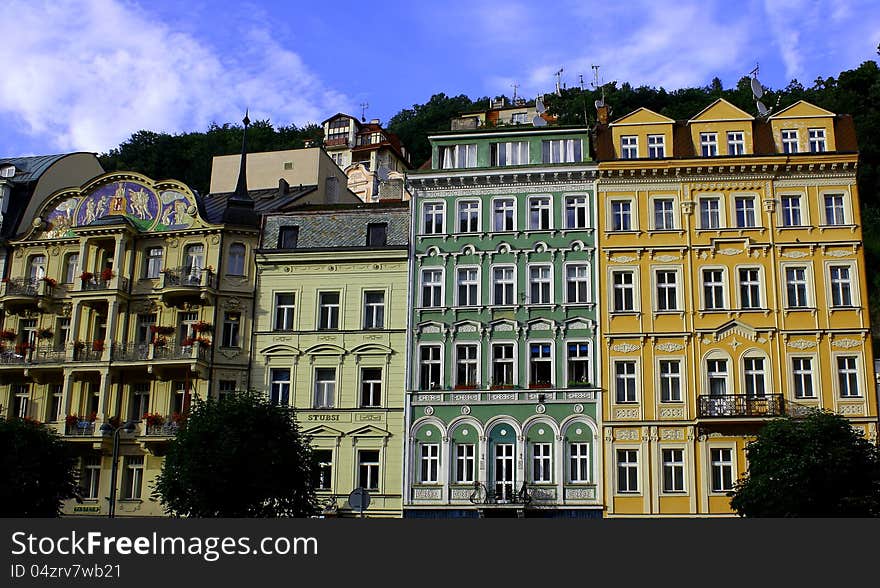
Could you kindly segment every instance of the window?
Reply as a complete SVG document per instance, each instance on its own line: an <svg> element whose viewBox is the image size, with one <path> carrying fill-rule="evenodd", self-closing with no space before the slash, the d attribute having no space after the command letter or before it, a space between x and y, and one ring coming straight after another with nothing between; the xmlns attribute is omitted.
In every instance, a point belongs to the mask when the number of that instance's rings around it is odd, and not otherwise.
<svg viewBox="0 0 880 588"><path fill-rule="evenodd" d="M636 362L632 361L614 361L615 379L615 401L618 403L633 403L637 401L636 394Z"/></svg>
<svg viewBox="0 0 880 588"><path fill-rule="evenodd" d="M567 361L568 381L569 385L589 385L592 381L592 377L590 365L591 358L590 347L588 343L584 342L569 342L566 347L567 349Z"/></svg>
<svg viewBox="0 0 880 588"><path fill-rule="evenodd" d="M709 157L718 155L717 133L700 133L700 140L702 156Z"/></svg>
<svg viewBox="0 0 880 588"><path fill-rule="evenodd" d="M436 345L425 345L420 347L419 390L430 390L438 388L441 384L441 369L442 365L441 356L441 347Z"/></svg>
<svg viewBox="0 0 880 588"><path fill-rule="evenodd" d="M844 195L840 194L830 194L824 196L825 208L825 217L827 225L845 225L846 223L844 204Z"/></svg>
<svg viewBox="0 0 880 588"><path fill-rule="evenodd" d="M514 294L515 290L515 268L512 266L498 266L493 269L493 304L499 306L509 306L515 304Z"/></svg>
<svg viewBox="0 0 880 588"><path fill-rule="evenodd" d="M562 140L548 140L542 141L542 163L573 163L582 161L581 150L581 139L564 139Z"/></svg>
<svg viewBox="0 0 880 588"><path fill-rule="evenodd" d="M514 383L514 344L492 344L492 386L512 386Z"/></svg>
<svg viewBox="0 0 880 588"><path fill-rule="evenodd" d="M144 456L124 456L124 467L122 491L122 498L132 500L141 499L144 467Z"/></svg>
<svg viewBox="0 0 880 588"><path fill-rule="evenodd" d="M462 144L460 145L440 146L441 169L447 169L469 168L477 166L477 144Z"/></svg>
<svg viewBox="0 0 880 588"><path fill-rule="evenodd" d="M782 196L782 226L788 227L793 226L802 226L801 203L801 197L797 195L788 195L786 196Z"/></svg>
<svg viewBox="0 0 880 588"><path fill-rule="evenodd" d="M552 443L532 443L532 482L537 483L548 483L552 481L551 457Z"/></svg>
<svg viewBox="0 0 880 588"><path fill-rule="evenodd" d="M518 141L516 142L494 143L491 146L491 151L492 165L497 166L501 166L524 165L529 163L529 143L524 141Z"/></svg>
<svg viewBox="0 0 880 588"><path fill-rule="evenodd" d="M239 337L240 331L241 315L237 312L225 312L224 317L222 335L221 346L226 347L240 347L240 341Z"/></svg>
<svg viewBox="0 0 880 588"><path fill-rule="evenodd" d="M379 450L364 450L358 452L359 486L369 490L378 490L379 486Z"/></svg>
<svg viewBox="0 0 880 588"><path fill-rule="evenodd" d="M587 264L570 264L566 266L566 301L570 303L585 303L589 302L590 285L589 280L589 269Z"/></svg>
<svg viewBox="0 0 880 588"><path fill-rule="evenodd" d="M682 493L685 491L684 484L684 451L681 449L662 449L663 488L663 492L668 493Z"/></svg>
<svg viewBox="0 0 880 588"><path fill-rule="evenodd" d="M798 131L795 129L783 129L781 132L781 136L783 153L798 153Z"/></svg>
<svg viewBox="0 0 880 588"><path fill-rule="evenodd" d="M184 251L184 266L186 275L183 278L187 284L200 285L201 281L202 270L204 267L204 246L201 244L193 244L186 247Z"/></svg>
<svg viewBox="0 0 880 588"><path fill-rule="evenodd" d="M364 294L364 314L363 329L380 329L384 328L384 319L385 295L384 291L366 291Z"/></svg>
<svg viewBox="0 0 880 588"><path fill-rule="evenodd" d="M515 200L511 198L500 198L493 201L494 210L493 215L494 219L494 231L511 231L515 230Z"/></svg>
<svg viewBox="0 0 880 588"><path fill-rule="evenodd" d="M701 223L700 227L703 229L718 229L721 227L720 212L720 198L704 198L700 200L700 213Z"/></svg>
<svg viewBox="0 0 880 588"><path fill-rule="evenodd" d="M638 451L633 449L619 449L616 451L617 463L617 489L618 493L638 493Z"/></svg>
<svg viewBox="0 0 880 588"><path fill-rule="evenodd" d="M423 206L423 234L439 234L443 233L444 228L445 206L443 202L426 202Z"/></svg>
<svg viewBox="0 0 880 588"><path fill-rule="evenodd" d="M833 307L852 307L852 283L850 273L850 266L830 266L830 273L832 304Z"/></svg>
<svg viewBox="0 0 880 588"><path fill-rule="evenodd" d="M99 496L101 464L101 455L93 456L83 457L82 466L79 484L82 497L86 499L97 499Z"/></svg>
<svg viewBox="0 0 880 588"><path fill-rule="evenodd" d="M756 309L761 308L761 299L760 295L761 285L759 268L740 268L738 271L739 276L740 294L740 309Z"/></svg>
<svg viewBox="0 0 880 588"><path fill-rule="evenodd" d="M63 384L52 384L49 388L50 402L46 420L49 422L56 422L64 419L64 415L62 414L63 404Z"/></svg>
<svg viewBox="0 0 880 588"><path fill-rule="evenodd" d="M145 252L143 277L151 279L159 278L161 273L162 265L163 247L148 247ZM76 262L78 262L78 255L76 255L77 259ZM67 258L69 261L72 256Z"/></svg>
<svg viewBox="0 0 880 588"><path fill-rule="evenodd" d="M551 295L551 265L529 266L530 300L531 304L549 304L552 302Z"/></svg>
<svg viewBox="0 0 880 588"><path fill-rule="evenodd" d="M765 382L764 358L758 357L746 357L743 361L745 384L745 390L747 398L764 398L766 389Z"/></svg>
<svg viewBox="0 0 880 588"><path fill-rule="evenodd" d="M13 406L10 415L22 419L28 417L29 391L29 384L13 384L11 387L13 398Z"/></svg>
<svg viewBox="0 0 880 588"><path fill-rule="evenodd" d="M634 159L638 158L638 136L621 136L621 159Z"/></svg>
<svg viewBox="0 0 880 588"><path fill-rule="evenodd" d="M477 345L472 345L458 345L456 348L456 385L460 387L464 386L471 387L478 385L477 377L478 375L478 349Z"/></svg>
<svg viewBox="0 0 880 588"><path fill-rule="evenodd" d="M289 405L291 370L286 368L281 369L270 369L270 400L273 405L285 406Z"/></svg>
<svg viewBox="0 0 880 588"><path fill-rule="evenodd" d="M588 227L588 202L586 196L570 196L565 198L566 220L566 228L571 229L583 229Z"/></svg>
<svg viewBox="0 0 880 588"><path fill-rule="evenodd" d="M457 302L458 306L477 306L479 303L478 291L479 293L479 268L458 268L456 273L457 275L457 288L458 298Z"/></svg>
<svg viewBox="0 0 880 588"><path fill-rule="evenodd" d="M131 400L131 409L129 413L129 419L136 421L140 421L145 414L149 412L150 394L150 382L143 382L132 385L131 390L132 395Z"/></svg>
<svg viewBox="0 0 880 588"><path fill-rule="evenodd" d="M551 197L534 197L529 199L529 228L532 230L548 230L552 228L552 222Z"/></svg>
<svg viewBox="0 0 880 588"><path fill-rule="evenodd" d="M475 446L472 444L456 444L456 472L455 481L458 483L465 484L473 483L475 478Z"/></svg>
<svg viewBox="0 0 880 588"><path fill-rule="evenodd" d="M190 393L190 385L185 381L177 381L173 383L174 391L172 402L172 413L184 414L188 409L191 394Z"/></svg>
<svg viewBox="0 0 880 588"><path fill-rule="evenodd" d="M228 398L237 391L238 386L237 381L233 380L219 380L218 393L218 400L222 402Z"/></svg>
<svg viewBox="0 0 880 588"><path fill-rule="evenodd" d="M79 262L79 253L71 253L66 256L64 280L65 283L72 284L74 281L80 274L78 270Z"/></svg>
<svg viewBox="0 0 880 588"><path fill-rule="evenodd" d="M245 255L246 249L244 244L238 243L234 243L230 245L229 252L229 257L227 269L227 275L240 276L245 275Z"/></svg>
<svg viewBox="0 0 880 588"><path fill-rule="evenodd" d="M333 408L335 405L336 368L315 368L314 408L318 409L323 408Z"/></svg>
<svg viewBox="0 0 880 588"><path fill-rule="evenodd" d="M274 330L279 331L285 331L292 330L294 326L295 293L275 293L275 317Z"/></svg>
<svg viewBox="0 0 880 588"><path fill-rule="evenodd" d="M313 485L316 490L330 490L332 487L332 472L333 454L332 450L313 450L313 458L315 465L313 472L314 478Z"/></svg>
<svg viewBox="0 0 880 588"><path fill-rule="evenodd" d="M318 330L334 330L339 328L340 304L340 292L318 292L319 308L319 317Z"/></svg>
<svg viewBox="0 0 880 588"><path fill-rule="evenodd" d="M530 351L530 384L537 385L548 386L552 384L552 349L550 343L533 343L529 345Z"/></svg>
<svg viewBox="0 0 880 588"><path fill-rule="evenodd" d="M630 271L613 271L612 278L614 305L613 310L617 312L625 312L634 311L634 272Z"/></svg>
<svg viewBox="0 0 880 588"><path fill-rule="evenodd" d="M656 277L657 299L657 311L673 311L678 310L677 299L677 272L674 270L656 270Z"/></svg>
<svg viewBox="0 0 880 588"><path fill-rule="evenodd" d="M295 226L284 226L279 228L279 233L277 245L278 249L294 249L297 247L298 239L299 227Z"/></svg>
<svg viewBox="0 0 880 588"><path fill-rule="evenodd" d="M194 326L198 321L198 312L178 312L178 324L179 336L181 343L185 340L192 339L196 336Z"/></svg>
<svg viewBox="0 0 880 588"><path fill-rule="evenodd" d="M728 155L743 155L745 152L745 148L744 133L741 131L727 131Z"/></svg>
<svg viewBox="0 0 880 588"><path fill-rule="evenodd" d="M384 247L387 243L387 223L368 223L367 228L367 241L366 243L367 247Z"/></svg>
<svg viewBox="0 0 880 588"><path fill-rule="evenodd" d="M815 128L808 130L810 152L816 153L826 152L825 128Z"/></svg>
<svg viewBox="0 0 880 588"><path fill-rule="evenodd" d="M735 197L736 220L737 226L739 228L750 228L756 226L755 197Z"/></svg>
<svg viewBox="0 0 880 588"><path fill-rule="evenodd" d="M458 211L459 223L458 230L463 233L470 232L477 232L480 230L479 207L479 202L474 200L458 201Z"/></svg>
<svg viewBox="0 0 880 588"><path fill-rule="evenodd" d="M437 483L439 470L439 445L435 443L420 443L420 476L419 481L422 483Z"/></svg>
<svg viewBox="0 0 880 588"><path fill-rule="evenodd" d="M785 270L787 303L789 308L808 308L806 272L806 267L787 267Z"/></svg>
<svg viewBox="0 0 880 588"><path fill-rule="evenodd" d="M674 200L669 198L654 199L654 230L670 230L675 229L674 210L673 212Z"/></svg>
<svg viewBox="0 0 880 588"><path fill-rule="evenodd" d="M520 112L518 113L514 113L511 115L510 124L526 124L528 121L528 112Z"/></svg>
<svg viewBox="0 0 880 588"><path fill-rule="evenodd" d="M632 231L632 202L628 201L611 201L611 223L613 231Z"/></svg>
<svg viewBox="0 0 880 588"><path fill-rule="evenodd" d="M857 365L857 356L837 356L837 366L839 389L840 397L844 398L861 396L859 389Z"/></svg>
<svg viewBox="0 0 880 588"><path fill-rule="evenodd" d="M704 310L721 310L725 308L724 287L724 272L720 269L703 269Z"/></svg>
<svg viewBox="0 0 880 588"><path fill-rule="evenodd" d="M710 396L725 396L727 393L728 369L727 367L728 363L726 359L709 359L706 363L707 382Z"/></svg>
<svg viewBox="0 0 880 588"><path fill-rule="evenodd" d="M648 135L647 139L648 141L648 158L661 158L665 157L665 139L664 135Z"/></svg>
<svg viewBox="0 0 880 588"><path fill-rule="evenodd" d="M152 338L152 328L156 322L156 314L139 314L137 317L137 326L136 339L137 343L142 343L142 344L151 342ZM69 329L69 323L68 325L68 331Z"/></svg>
<svg viewBox="0 0 880 588"><path fill-rule="evenodd" d="M438 307L443 305L443 272L439 269L422 269L422 307Z"/></svg>
<svg viewBox="0 0 880 588"><path fill-rule="evenodd" d="M712 485L711 490L714 492L725 492L733 489L733 462L732 449L726 448L714 448L710 450L711 460Z"/></svg>
<svg viewBox="0 0 880 588"><path fill-rule="evenodd" d="M56 348L63 349L65 344L69 341L70 325L70 318L59 318L57 321ZM155 315L153 315L155 322ZM147 342L147 339L143 340ZM149 334L149 329L147 331Z"/></svg>
<svg viewBox="0 0 880 588"><path fill-rule="evenodd" d="M808 357L794 357L792 360L792 370L795 398L814 398L813 379L812 358Z"/></svg>
<svg viewBox="0 0 880 588"><path fill-rule="evenodd" d="M659 360L659 378L661 395L660 402L682 402L681 393L681 364L680 360Z"/></svg>
<svg viewBox="0 0 880 588"><path fill-rule="evenodd" d="M382 368L361 368L361 407L381 407L382 374Z"/></svg>
<svg viewBox="0 0 880 588"><path fill-rule="evenodd" d="M569 443L569 481L572 483L588 483L590 480L590 447L588 443L582 442Z"/></svg>

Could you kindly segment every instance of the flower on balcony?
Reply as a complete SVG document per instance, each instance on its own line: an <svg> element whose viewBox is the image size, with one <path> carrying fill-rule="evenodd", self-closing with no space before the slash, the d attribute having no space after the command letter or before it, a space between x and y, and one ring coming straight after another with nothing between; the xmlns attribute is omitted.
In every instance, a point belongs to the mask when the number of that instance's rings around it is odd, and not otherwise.
<svg viewBox="0 0 880 588"><path fill-rule="evenodd" d="M480 384L474 383L472 384L459 384L455 385L454 389L457 390L474 390L478 389L479 385Z"/></svg>
<svg viewBox="0 0 880 588"><path fill-rule="evenodd" d="M150 327L151 333L161 335L165 335L165 336L174 334L176 328L172 326L162 325L155 325Z"/></svg>
<svg viewBox="0 0 880 588"><path fill-rule="evenodd" d="M530 389L542 389L551 388L552 384L549 382L532 382L528 385Z"/></svg>
<svg viewBox="0 0 880 588"><path fill-rule="evenodd" d="M513 389L516 387L512 384L502 383L498 383L496 384L490 384L490 389L493 390L504 390Z"/></svg>
<svg viewBox="0 0 880 588"><path fill-rule="evenodd" d="M7 283L11 280L7 277L3 277L1 281L0 279L0 282L5 283Z"/></svg>
<svg viewBox="0 0 880 588"><path fill-rule="evenodd" d="M182 340L181 345L181 346L186 347L192 346L196 340L192 337L187 337Z"/></svg>
<svg viewBox="0 0 880 588"><path fill-rule="evenodd" d="M91 280L94 278L94 274L92 272L84 271L79 276L82 281L86 282Z"/></svg>
<svg viewBox="0 0 880 588"><path fill-rule="evenodd" d="M80 351L84 349L85 347L85 343L81 341L75 341L73 345L75 350Z"/></svg>
<svg viewBox="0 0 880 588"><path fill-rule="evenodd" d="M101 352L104 351L104 340L94 340L92 344L92 347L93 351Z"/></svg>
<svg viewBox="0 0 880 588"><path fill-rule="evenodd" d="M103 281L108 281L114 277L115 275L111 268L104 268L101 272L100 276Z"/></svg>
<svg viewBox="0 0 880 588"><path fill-rule="evenodd" d="M46 283L49 287L54 287L58 285L58 281L56 279L46 276L42 278L42 281Z"/></svg>
<svg viewBox="0 0 880 588"><path fill-rule="evenodd" d="M207 347L211 347L212 343L212 340L207 338L201 337L196 337L195 340L197 342L201 345Z"/></svg>
<svg viewBox="0 0 880 588"><path fill-rule="evenodd" d="M186 412L180 413L182 412L174 412L171 416L171 422L177 425L181 425L186 422L187 416Z"/></svg>
<svg viewBox="0 0 880 588"><path fill-rule="evenodd" d="M17 338L17 334L11 330L2 330L0 333L0 339L9 341L13 341Z"/></svg>
<svg viewBox="0 0 880 588"><path fill-rule="evenodd" d="M153 345L156 347L162 347L166 346L168 340L164 337L154 337L153 341Z"/></svg>
<svg viewBox="0 0 880 588"><path fill-rule="evenodd" d="M72 414L65 417L65 423L68 427L72 427L77 425L80 421L80 417L75 414Z"/></svg>
<svg viewBox="0 0 880 588"><path fill-rule="evenodd" d="M87 420L90 422L95 422L97 418L97 412L93 412L87 416L85 420Z"/></svg>
<svg viewBox="0 0 880 588"><path fill-rule="evenodd" d="M206 333L211 332L212 325L204 321L200 321L193 324L192 327L193 331L197 333Z"/></svg>
<svg viewBox="0 0 880 588"><path fill-rule="evenodd" d="M37 337L41 339L50 339L54 336L54 332L48 328L42 328L37 330Z"/></svg>
<svg viewBox="0 0 880 588"><path fill-rule="evenodd" d="M24 354L28 351L33 348L32 344L27 342L23 342L15 345L15 353L20 354Z"/></svg>
<svg viewBox="0 0 880 588"><path fill-rule="evenodd" d="M148 427L158 427L164 424L164 417L158 413L146 413L143 415L143 419Z"/></svg>
<svg viewBox="0 0 880 588"><path fill-rule="evenodd" d="M590 382L585 379L581 379L579 380L572 380L568 381L567 386L571 388L579 388L590 387Z"/></svg>

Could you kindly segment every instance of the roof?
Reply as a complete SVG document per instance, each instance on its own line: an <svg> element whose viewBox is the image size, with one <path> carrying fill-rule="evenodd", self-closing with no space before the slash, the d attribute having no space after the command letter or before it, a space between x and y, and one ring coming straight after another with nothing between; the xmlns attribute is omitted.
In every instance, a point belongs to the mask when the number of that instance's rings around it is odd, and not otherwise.
<svg viewBox="0 0 880 588"><path fill-rule="evenodd" d="M282 211L293 205L304 196L316 190L317 185L304 185L306 186L291 187L285 191L276 188L253 190L248 190L248 194L254 202L254 213L261 214ZM222 193L213 193L200 198L201 212L206 220L213 223L222 223L224 214L228 206L230 198L234 196L234 192L226 192Z"/></svg>
<svg viewBox="0 0 880 588"><path fill-rule="evenodd" d="M265 221L261 248L276 249L278 242L279 228L284 227L298 227L296 250L325 251L329 249L367 249L367 234L369 224L382 223L386 224L386 241L384 245L368 247L372 249L405 249L409 241L409 226L410 216L408 204L397 201L388 205L376 204L342 205L329 206L323 205L300 209L290 213L268 216Z"/></svg>
<svg viewBox="0 0 880 588"><path fill-rule="evenodd" d="M50 167L55 163L70 154L58 154L51 155L24 157L0 158L0 167L10 164L14 165L16 169L15 177L8 179L16 183L25 183L37 180Z"/></svg>

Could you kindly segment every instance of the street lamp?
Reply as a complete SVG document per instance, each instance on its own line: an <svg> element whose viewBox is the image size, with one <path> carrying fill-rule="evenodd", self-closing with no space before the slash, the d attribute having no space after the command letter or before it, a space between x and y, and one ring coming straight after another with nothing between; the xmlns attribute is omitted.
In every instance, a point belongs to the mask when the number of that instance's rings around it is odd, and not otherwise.
<svg viewBox="0 0 880 588"><path fill-rule="evenodd" d="M114 518L115 514L116 496L116 488L119 452L119 434L121 430L127 433L131 433L135 430L134 421L128 420L122 425L115 427L107 422L101 425L100 430L102 435L113 435L113 448L111 478L111 484L110 499L108 518Z"/></svg>

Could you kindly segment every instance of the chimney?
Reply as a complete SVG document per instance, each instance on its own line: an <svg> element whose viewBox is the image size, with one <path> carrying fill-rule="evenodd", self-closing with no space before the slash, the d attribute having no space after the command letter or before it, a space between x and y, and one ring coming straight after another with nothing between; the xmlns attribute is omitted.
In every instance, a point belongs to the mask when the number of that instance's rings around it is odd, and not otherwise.
<svg viewBox="0 0 880 588"><path fill-rule="evenodd" d="M609 107L606 105L602 105L604 106L597 107L597 118L598 124L603 125L607 125L609 116Z"/></svg>

